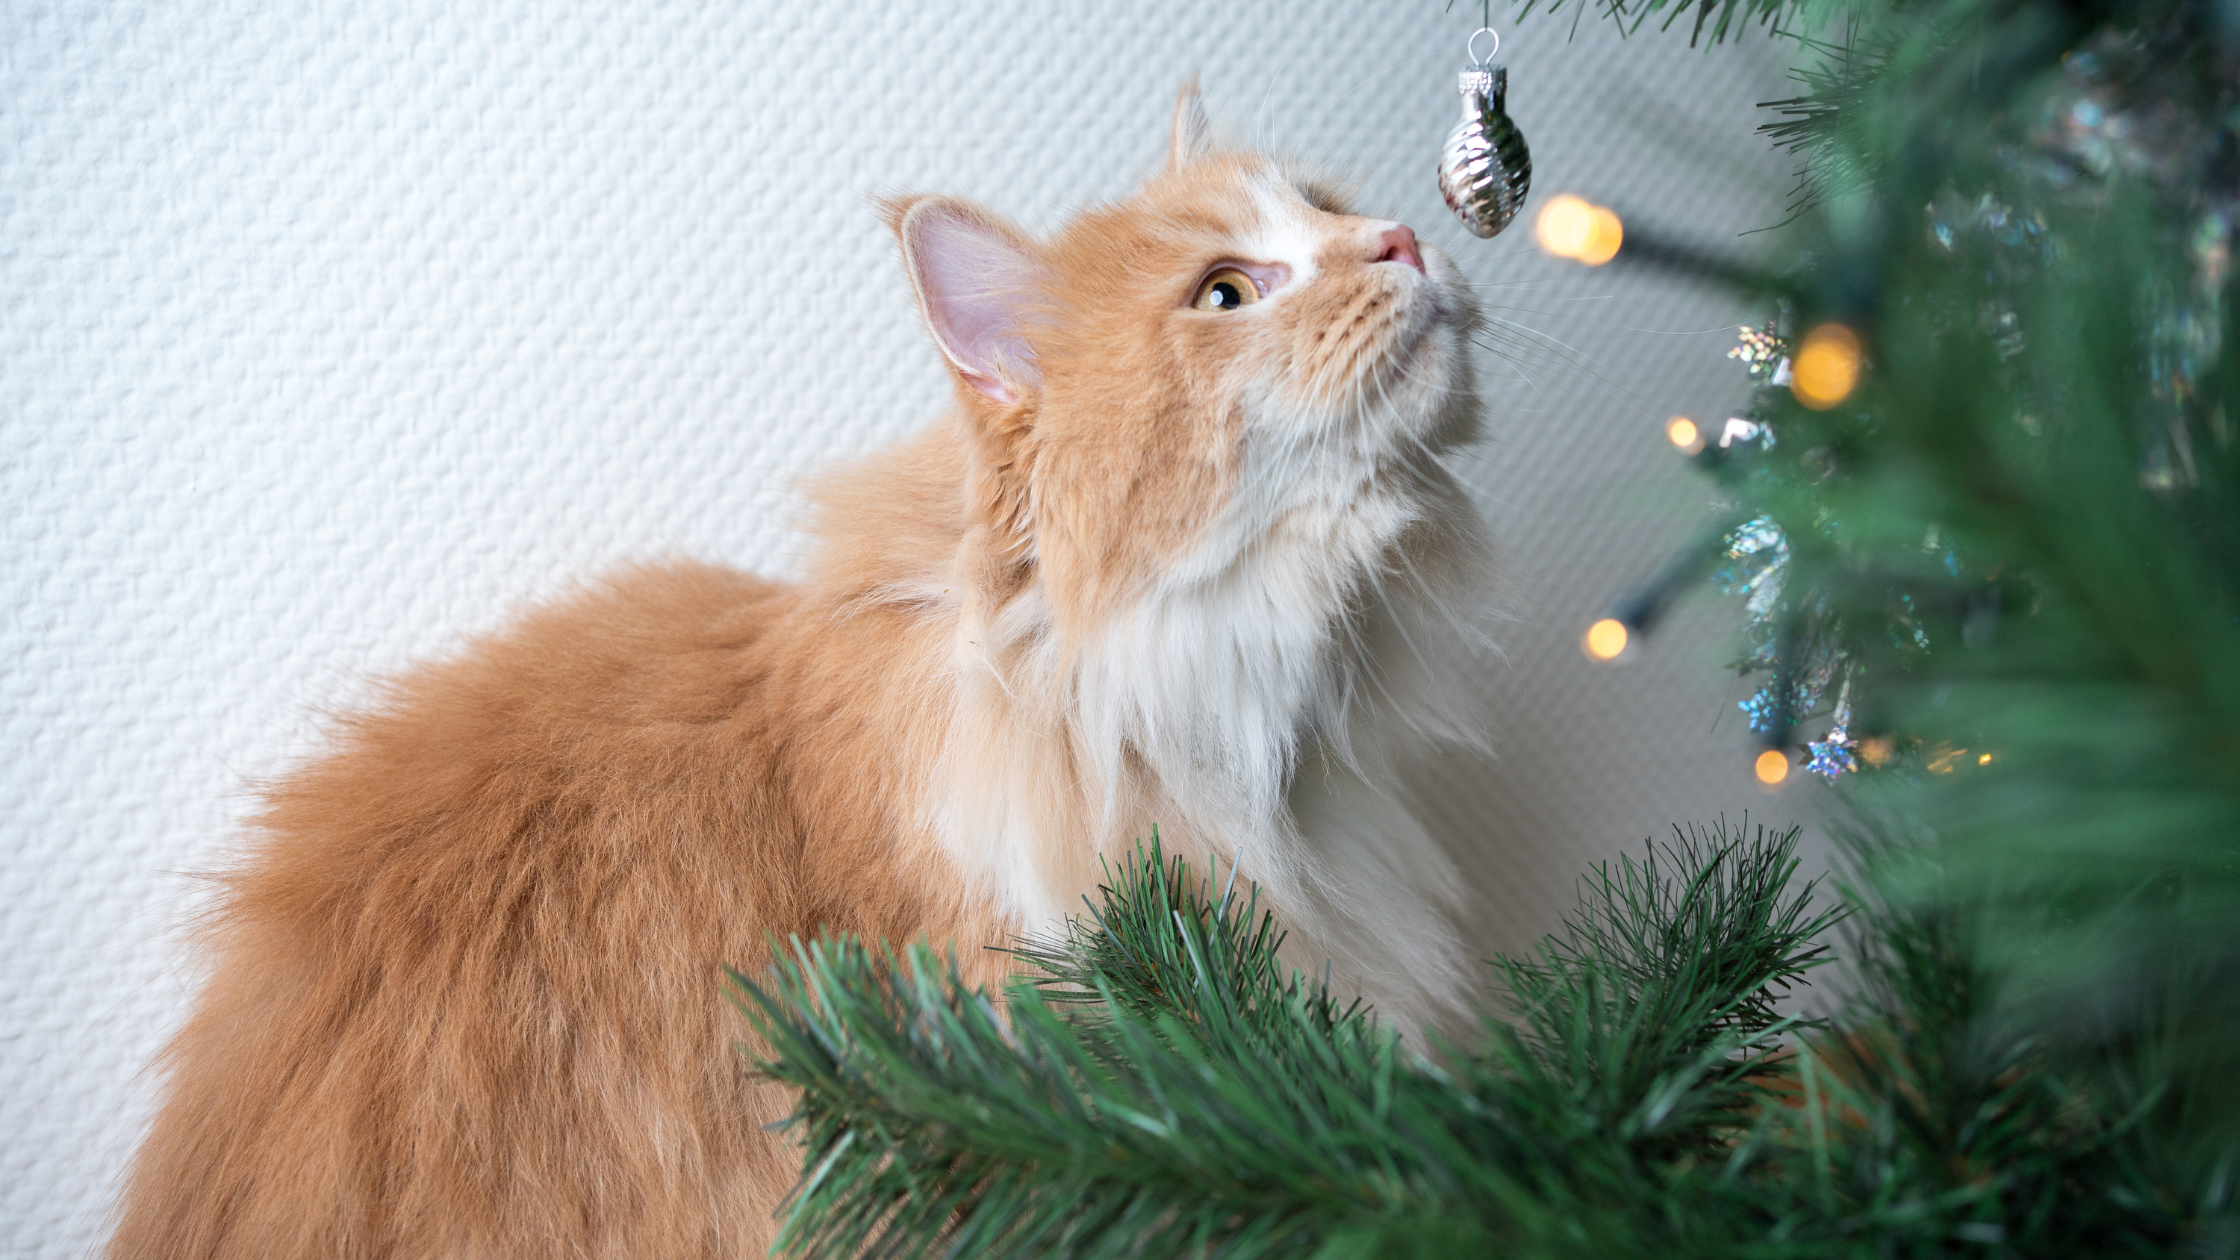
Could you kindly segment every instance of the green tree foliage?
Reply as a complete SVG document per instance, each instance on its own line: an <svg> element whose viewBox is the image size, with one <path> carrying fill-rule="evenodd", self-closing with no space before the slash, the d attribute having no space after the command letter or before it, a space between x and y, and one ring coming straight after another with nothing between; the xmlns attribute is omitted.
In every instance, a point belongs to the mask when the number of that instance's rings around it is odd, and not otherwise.
<svg viewBox="0 0 2240 1260"><path fill-rule="evenodd" d="M2215 1186L2187 1196L2181 1159L2151 1122L2157 1087L2055 1053L1981 960L1983 921L1956 906L1903 910L1870 883L1849 888L1858 991L1833 1022L1781 1016L1773 1000L1831 957L1824 939L1839 914L1794 880L1796 832L1738 834L1714 826L1590 875L1565 929L1527 959L1496 959L1508 999L1471 1045L1412 1054L1392 1031L1279 964L1280 931L1251 901L1149 848L1125 866L1063 943L1029 952L1030 973L995 1002L922 944L899 955L846 938L801 944L763 980L733 977L773 1077L800 1090L806 1167L781 1244L801 1255L1056 1257L1312 1257L1722 1255L1765 1256L2233 1254L2240 1220Z"/></svg>
<svg viewBox="0 0 2240 1260"><path fill-rule="evenodd" d="M1829 323L1855 331L1866 353L1859 386L1833 405L1807 406L1789 389L1763 389L1755 413L1768 438L1700 457L1732 505L1778 545L1777 571L1754 589L1755 665L1770 671L1764 729L1776 745L1849 683L1851 727L1891 759L1844 784L1879 917L1865 941L1897 1037L1929 1028L1927 976L1950 980L1951 1054L1982 1052L1981 1080L2007 1082L1996 1047L2028 1046L2039 1085L2054 1071L2081 1093L2029 1105L2124 1115L2137 1139L2127 1192L2191 1204L2202 1220L2227 1214L2240 1156L2240 561L2240 357L2224 344L2240 289L2231 249L2240 213L2240 8L2187 0L1902 0L1832 9L1791 6L1773 19L1803 52L1800 94L1766 130L1803 157L1797 217L1770 247L1762 290L1787 350ZM1607 1L1618 20L1713 8ZM2021 1102L1979 1090L1982 1106Z"/></svg>
<svg viewBox="0 0 2240 1260"><path fill-rule="evenodd" d="M1531 959L1504 961L1516 1023L1489 1020L1475 1049L1446 1048L1442 1066L1405 1050L1395 1033L1279 963L1280 929L1232 884L1220 893L1154 844L1126 866L1063 944L1026 954L1037 976L1016 983L998 1006L922 945L900 956L849 939L802 944L763 982L735 976L746 1014L771 1051L767 1071L801 1091L807 1167L783 1240L804 1254L1027 1256L1349 1256L1462 1254L1509 1242L1572 1253L1639 1236L1674 1167L1722 1161L1757 1126L1782 1036L1804 1025L1775 1013L1770 998L1826 959L1819 937L1836 912L1812 909L1813 885L1791 886L1796 831L1738 836L1716 827L1590 876L1568 932Z"/></svg>
<svg viewBox="0 0 2240 1260"><path fill-rule="evenodd" d="M2222 1195L2240 1121L2240 642L2240 361L2221 345L2237 296L2229 250L2240 194L2240 11L2201 3L2077 5L1952 0L1899 6L1826 66L1786 135L1827 178L1788 239L1780 299L1790 339L1826 321L1858 331L1867 368L1855 393L1823 411L1769 389L1757 412L1777 442L1707 460L1731 497L1778 527L1789 549L1779 602L1769 611L1777 673L1800 679L1827 662L1855 682L1856 727L1888 739L1896 763L1851 790L1866 833L1923 843L1880 847L1875 876L1904 915L1964 903L1967 959L1991 978L1986 1018L2024 1018L2050 1048L2160 1090L2142 1120L2172 1143L2173 1184Z"/></svg>

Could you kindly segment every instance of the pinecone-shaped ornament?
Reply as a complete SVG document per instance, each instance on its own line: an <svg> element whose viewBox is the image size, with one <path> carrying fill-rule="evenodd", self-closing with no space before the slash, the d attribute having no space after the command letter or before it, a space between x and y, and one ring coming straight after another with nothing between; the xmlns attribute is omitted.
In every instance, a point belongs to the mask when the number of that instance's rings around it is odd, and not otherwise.
<svg viewBox="0 0 2240 1260"><path fill-rule="evenodd" d="M1449 207L1468 230L1480 238L1490 238L1502 231L1519 214L1529 190L1532 163L1524 136L1505 111L1506 67L1476 62L1459 74L1465 114L1444 143L1439 164L1439 183Z"/></svg>

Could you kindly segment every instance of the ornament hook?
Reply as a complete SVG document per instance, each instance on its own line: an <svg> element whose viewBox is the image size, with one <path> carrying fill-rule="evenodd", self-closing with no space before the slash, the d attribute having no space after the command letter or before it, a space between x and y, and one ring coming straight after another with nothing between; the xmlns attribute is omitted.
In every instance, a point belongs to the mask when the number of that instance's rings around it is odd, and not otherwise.
<svg viewBox="0 0 2240 1260"><path fill-rule="evenodd" d="M1498 55L1501 43L1500 33L1488 26L1480 28L1471 35L1466 43L1466 51L1474 63L1481 65L1486 64L1492 56ZM1487 56L1482 58L1475 53L1475 41L1480 35L1493 35L1493 47Z"/></svg>

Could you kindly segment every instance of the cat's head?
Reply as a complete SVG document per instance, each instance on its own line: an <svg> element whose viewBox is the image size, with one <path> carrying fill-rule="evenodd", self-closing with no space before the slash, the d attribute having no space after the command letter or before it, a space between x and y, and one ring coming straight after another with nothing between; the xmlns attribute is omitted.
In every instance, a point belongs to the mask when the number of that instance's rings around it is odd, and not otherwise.
<svg viewBox="0 0 2240 1260"><path fill-rule="evenodd" d="M1214 144L1193 84L1178 98L1166 167L1131 198L1079 214L1049 240L1038 241L984 210L946 197L897 198L887 205L924 318L955 380L966 438L969 524L1007 585L1038 584L1059 627L1083 627L1161 584L1210 580L1272 547L1360 551L1356 564L1396 541L1429 507L1420 494L1431 482L1450 489L1439 456L1475 434L1476 415L1467 348L1476 309L1457 266L1399 222L1354 213L1343 197L1287 162Z"/></svg>

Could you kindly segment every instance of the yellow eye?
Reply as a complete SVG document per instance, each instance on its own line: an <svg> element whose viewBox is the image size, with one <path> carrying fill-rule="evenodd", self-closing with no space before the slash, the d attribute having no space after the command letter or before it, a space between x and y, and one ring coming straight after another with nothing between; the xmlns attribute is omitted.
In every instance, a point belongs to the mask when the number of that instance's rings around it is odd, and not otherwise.
<svg viewBox="0 0 2240 1260"><path fill-rule="evenodd" d="M1190 304L1196 309L1225 311L1252 304L1260 300L1260 292L1252 278L1237 268L1223 267L1215 271L1201 282Z"/></svg>

